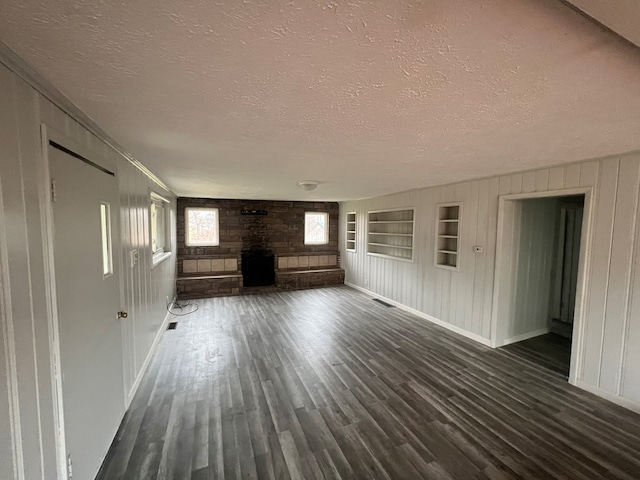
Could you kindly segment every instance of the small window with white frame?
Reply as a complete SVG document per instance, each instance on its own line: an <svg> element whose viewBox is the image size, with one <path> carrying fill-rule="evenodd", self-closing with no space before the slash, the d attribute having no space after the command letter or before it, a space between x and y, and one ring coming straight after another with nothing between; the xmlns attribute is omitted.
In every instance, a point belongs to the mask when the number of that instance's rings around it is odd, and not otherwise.
<svg viewBox="0 0 640 480"><path fill-rule="evenodd" d="M110 276L113 272L112 248L111 229L111 221L110 217L111 213L110 208L110 204L104 202L100 204L101 228L102 261L102 271L104 277Z"/></svg>
<svg viewBox="0 0 640 480"><path fill-rule="evenodd" d="M169 201L151 191L150 211L151 233L151 244L152 254L155 256L161 255L170 251L169 240L170 235L167 234L169 209Z"/></svg>
<svg viewBox="0 0 640 480"><path fill-rule="evenodd" d="M219 246L219 213L217 208L185 208L185 240L186 246Z"/></svg>
<svg viewBox="0 0 640 480"><path fill-rule="evenodd" d="M305 218L304 241L305 245L321 245L329 243L329 220L328 213L324 212L305 212Z"/></svg>

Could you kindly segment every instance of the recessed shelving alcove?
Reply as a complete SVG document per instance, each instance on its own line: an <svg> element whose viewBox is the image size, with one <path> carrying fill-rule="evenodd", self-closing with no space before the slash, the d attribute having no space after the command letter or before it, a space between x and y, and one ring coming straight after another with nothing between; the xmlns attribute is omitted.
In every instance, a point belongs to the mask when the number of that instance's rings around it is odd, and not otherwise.
<svg viewBox="0 0 640 480"><path fill-rule="evenodd" d="M413 261L414 208L406 209L372 211L368 212L368 226L367 253L370 255L380 256L408 261Z"/></svg>
<svg viewBox="0 0 640 480"><path fill-rule="evenodd" d="M460 265L460 225L462 205L459 201L455 203L446 203L437 205L436 229L435 248L435 266L447 269L458 270Z"/></svg>
<svg viewBox="0 0 640 480"><path fill-rule="evenodd" d="M357 223L356 216L356 212L348 212L346 215L346 250L352 252L356 252L356 242L357 228L356 230Z"/></svg>

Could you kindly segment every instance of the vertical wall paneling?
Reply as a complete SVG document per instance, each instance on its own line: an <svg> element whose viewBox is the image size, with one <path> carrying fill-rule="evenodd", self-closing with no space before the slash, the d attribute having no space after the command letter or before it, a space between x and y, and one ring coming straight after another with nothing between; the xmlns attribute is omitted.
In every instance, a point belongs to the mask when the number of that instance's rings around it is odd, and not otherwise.
<svg viewBox="0 0 640 480"><path fill-rule="evenodd" d="M522 192L526 193L535 192L536 177L536 173L532 171L522 173L523 177Z"/></svg>
<svg viewBox="0 0 640 480"><path fill-rule="evenodd" d="M584 358L583 377L584 381L599 388L599 383L604 333L606 305L611 261L613 233L619 164L619 160L607 161L607 168L603 168L597 184L598 196L595 210L591 265L591 272L589 284L583 351Z"/></svg>
<svg viewBox="0 0 640 480"><path fill-rule="evenodd" d="M37 186L36 180L27 169L30 161L23 156L23 148L28 154L28 133L22 116L37 122L37 118L32 99L25 105L18 105L19 98L24 100L24 92L20 92L19 80L1 65L0 88L2 104L2 186L4 218L11 223L5 234L7 257L7 268L10 278L10 303L16 359L15 382L15 400L19 407L19 429L24 461L19 470L23 471L26 478L38 478L42 476L44 450L40 445L41 427L38 421L41 410L38 401L38 359L35 350L38 326L34 317L34 307L39 309L41 304L40 292L32 285L31 272L43 266L36 264L38 252L31 252L34 244L29 236L29 226L33 224L26 214L36 214L36 219L40 218L40 204L27 205L25 201L33 199L31 194ZM37 138L38 126L36 122L32 128ZM29 262L31 254L35 255L33 265ZM23 185L28 192L23 192Z"/></svg>
<svg viewBox="0 0 640 480"><path fill-rule="evenodd" d="M554 167L549 170L549 179L548 190L558 190L563 188L564 182L564 167Z"/></svg>
<svg viewBox="0 0 640 480"><path fill-rule="evenodd" d="M523 175L522 173L519 173L511 175L510 182L510 193L513 194L518 194L522 192L523 179Z"/></svg>
<svg viewBox="0 0 640 480"><path fill-rule="evenodd" d="M547 326L550 318L549 305L551 270L552 270L556 235L556 224L557 202L553 199L516 200L517 218L517 239L514 235L514 255L512 276L501 280L513 286L513 294L504 300L508 302L508 317L511 321L505 335L505 343L511 343L516 339L522 339L531 335L547 331Z"/></svg>
<svg viewBox="0 0 640 480"><path fill-rule="evenodd" d="M581 168L580 164L572 164L564 167L563 184L562 188L577 188L580 184L580 174Z"/></svg>
<svg viewBox="0 0 640 480"><path fill-rule="evenodd" d="M640 180L640 155L630 154L620 159L609 158L450 185L425 188L420 190L358 201L342 202L341 211L355 211L364 216L367 211L413 205L416 209L415 263L395 266L392 260L367 257L362 248L345 262L348 283L416 311L427 318L487 344L497 332L492 332L492 318L497 308L510 308L501 304L494 288L494 274L502 269L509 271L528 266L530 274L526 281L538 285L544 283L549 260L539 251L546 269L531 270L532 262L522 265L512 249L499 245L498 225L499 199L502 195L558 196L585 193L585 213L580 254L587 270L578 274L578 297L576 301L576 323L581 333L573 342L571 380L578 385L640 410L640 374L635 367L640 361L640 326L633 320L640 315L640 273L633 266L640 258L636 223L630 219L638 218L638 195ZM435 210L438 203L461 201L475 213L464 216L460 249L465 254L459 273L433 268ZM529 241L532 246L543 232L525 220L526 214L513 202L506 202L517 216L519 221L500 234L510 235L511 241ZM540 318L548 304L539 308L536 297L520 289L525 304ZM483 254L473 254L473 245L483 246ZM543 217L531 217L533 222L545 222ZM537 324L531 316L529 326ZM499 288L511 289L501 283Z"/></svg>
<svg viewBox="0 0 640 480"><path fill-rule="evenodd" d="M543 169L535 172L535 191L540 192L544 191L549 190L549 169Z"/></svg>
<svg viewBox="0 0 640 480"><path fill-rule="evenodd" d="M640 398L640 368L636 368L640 363L640 348L636 348L640 343L640 322L636 320L640 317L640 268L636 267L640 259L640 209L636 207L634 245L632 259L627 311L625 315L622 340L623 344L620 356L620 379L618 387L618 394L626 398ZM637 162L640 162L640 154L635 156Z"/></svg>
<svg viewBox="0 0 640 480"><path fill-rule="evenodd" d="M631 279L631 270L635 229L635 225L633 221L636 217L639 184L640 166L636 158L625 158L620 160L615 201L615 213L613 225L613 236L611 244L610 267L608 272L606 308L604 317L599 386L603 389L610 392L617 392L620 376L619 368L620 364L620 354L627 313L628 297L628 286Z"/></svg>
<svg viewBox="0 0 640 480"><path fill-rule="evenodd" d="M0 478L17 478L24 479L24 470L18 392L17 358L15 350L15 339L13 309L11 301L11 293L9 265L8 231L5 215L6 209L3 199L6 195L3 186L9 181L14 181L14 178L8 178L10 172L15 171L17 156L14 143L9 141L14 130L15 102L12 94L10 73L5 69L0 67L0 85L7 87L0 89L0 104L4 105L0 117L0 144L8 146L0 151L0 162L4 168L0 172L0 335L0 377L5 395L0 396L0 431L4 432L0 441Z"/></svg>
<svg viewBox="0 0 640 480"><path fill-rule="evenodd" d="M114 239L114 248L121 248L123 266L127 260L125 243L139 245L143 257L139 267L144 270L135 280L132 276L122 276L121 292L123 307L136 306L129 311L129 324L121 323L123 342L132 346L125 354L125 363L129 364L123 373L123 381L128 392L132 392L166 318L165 296L174 297L175 258L171 258L152 269L148 241L148 204L149 189L160 189L149 177L6 68L0 65L0 145L0 222L5 225L0 236L1 321L0 379L7 388L9 404L0 403L0 425L3 435L0 441L0 478L50 479L66 477L66 468L60 433L64 431L64 424L58 424L61 414L54 372L57 348L57 335L55 319L56 299L52 292L53 285L52 230L47 160L40 129L45 124L90 152L94 158L107 159L118 166L122 203L120 214L120 239ZM141 218L134 227L142 232L134 232L129 218L136 212ZM175 202L170 192L158 190L172 199L172 215L175 210ZM124 415L127 399L123 398L119 408Z"/></svg>

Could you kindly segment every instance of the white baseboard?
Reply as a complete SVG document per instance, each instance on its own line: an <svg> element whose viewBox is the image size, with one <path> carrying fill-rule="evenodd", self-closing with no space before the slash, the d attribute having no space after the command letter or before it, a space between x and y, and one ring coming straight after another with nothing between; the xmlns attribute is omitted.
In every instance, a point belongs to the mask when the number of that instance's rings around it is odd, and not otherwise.
<svg viewBox="0 0 640 480"><path fill-rule="evenodd" d="M589 384L581 380L577 380L574 382L570 382L575 386L618 405L633 411L640 413L640 402L619 396Z"/></svg>
<svg viewBox="0 0 640 480"><path fill-rule="evenodd" d="M375 298L377 298L383 301L401 309L449 330L477 342L490 347L490 340L481 336L468 331L456 326L450 324L437 318L427 314L375 293L357 285L345 281L345 285L360 291Z"/></svg>
<svg viewBox="0 0 640 480"><path fill-rule="evenodd" d="M157 333L140 370L137 375L135 380L127 396L125 410L129 408L132 400L136 393L138 388L155 352L164 332L166 331L170 318L171 314L167 311L164 319Z"/></svg>
<svg viewBox="0 0 640 480"><path fill-rule="evenodd" d="M523 334L512 337L504 340L500 346L505 346L510 344L520 342L532 338L549 333L549 328L543 328Z"/></svg>

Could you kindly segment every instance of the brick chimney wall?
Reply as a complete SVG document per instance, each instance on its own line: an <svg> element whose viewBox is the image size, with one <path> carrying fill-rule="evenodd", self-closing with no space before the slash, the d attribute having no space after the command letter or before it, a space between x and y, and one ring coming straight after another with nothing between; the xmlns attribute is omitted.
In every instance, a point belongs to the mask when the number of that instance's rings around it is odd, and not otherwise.
<svg viewBox="0 0 640 480"><path fill-rule="evenodd" d="M335 202L307 202L225 199L183 198L177 200L177 250L178 276L183 275L183 260L201 260L205 261L225 259L227 265L234 264L233 259L237 259L237 270L241 269L241 253L252 248L259 248L273 252L277 256L291 254L325 254L338 255L338 237L339 205ZM185 242L185 211L187 207L206 208L218 208L220 224L219 246L211 247L186 247ZM304 220L305 212L325 212L329 214L329 243L325 245L304 245ZM241 215L242 209L251 210L266 210L268 215Z"/></svg>

